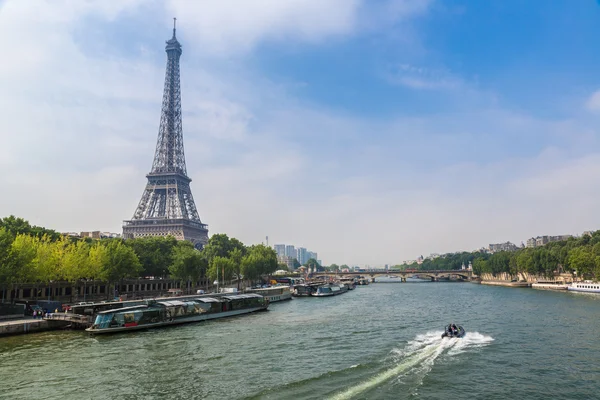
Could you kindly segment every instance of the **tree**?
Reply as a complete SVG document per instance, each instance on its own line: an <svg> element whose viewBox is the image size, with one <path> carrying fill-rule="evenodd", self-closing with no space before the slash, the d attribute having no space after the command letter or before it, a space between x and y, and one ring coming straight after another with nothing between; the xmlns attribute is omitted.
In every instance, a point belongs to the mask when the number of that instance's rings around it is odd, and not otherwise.
<svg viewBox="0 0 600 400"><path fill-rule="evenodd" d="M229 253L229 257L228 258L232 261L233 273L236 278L237 282L237 287L239 291L242 277L242 261L245 251L241 251L244 247L235 246ZM231 239L234 240L238 239Z"/></svg>
<svg viewBox="0 0 600 400"><path fill-rule="evenodd" d="M173 262L173 249L178 245L178 241L171 235L166 237L154 237L131 239L124 242L134 250L142 266L142 276L149 276L164 277L169 274L169 267Z"/></svg>
<svg viewBox="0 0 600 400"><path fill-rule="evenodd" d="M235 266L232 260L226 257L216 256L215 255L209 265L208 274L211 281L216 280L225 284L226 281L230 281L232 277L234 272Z"/></svg>
<svg viewBox="0 0 600 400"><path fill-rule="evenodd" d="M277 256L274 250L261 244L250 247L248 254L242 259L242 272L244 276L252 281L259 279L263 275L267 275L276 271L277 267Z"/></svg>
<svg viewBox="0 0 600 400"><path fill-rule="evenodd" d="M474 260L473 265L473 271L476 275L480 276L484 273L487 273L487 261L481 258L479 258Z"/></svg>
<svg viewBox="0 0 600 400"><path fill-rule="evenodd" d="M13 237L9 231L2 226L0 229L0 287L2 290L2 295L0 298L0 302L4 301L6 290L8 285L11 281L10 255L11 247L13 241Z"/></svg>
<svg viewBox="0 0 600 400"><path fill-rule="evenodd" d="M337 272L341 269L340 268L337 264L332 264L329 266L329 270Z"/></svg>
<svg viewBox="0 0 600 400"><path fill-rule="evenodd" d="M297 268L301 267L301 265L297 259L295 258L294 257L293 262L294 269L299 269Z"/></svg>
<svg viewBox="0 0 600 400"><path fill-rule="evenodd" d="M12 215L4 218L0 218L0 227L4 228L14 237L20 234L24 234L29 235L31 232L31 226L28 221L22 218L18 218Z"/></svg>
<svg viewBox="0 0 600 400"><path fill-rule="evenodd" d="M80 240L76 242L66 245L64 251L64 258L62 264L61 277L69 282L75 282L80 279L84 278L101 276L101 272L103 267L103 262L92 262L90 255L90 246L85 240Z"/></svg>
<svg viewBox="0 0 600 400"><path fill-rule="evenodd" d="M210 237L208 244L204 247L203 252L210 264L215 257L229 257L229 253L234 248L229 238L226 234L215 234Z"/></svg>
<svg viewBox="0 0 600 400"><path fill-rule="evenodd" d="M190 281L197 281L206 273L206 261L198 249L195 249L192 243L188 241L181 241L173 248L172 263L169 267L169 272L173 277L182 281L187 281L188 288Z"/></svg>
<svg viewBox="0 0 600 400"><path fill-rule="evenodd" d="M90 261L93 269L100 268L100 278L107 282L109 286L125 278L132 277L138 277L142 267L136 254L131 247L127 246L120 240L109 241L105 244L102 242L97 242L90 250ZM110 292L107 291L107 295L110 296Z"/></svg>
<svg viewBox="0 0 600 400"><path fill-rule="evenodd" d="M18 287L20 283L33 282L35 278L34 273L34 262L37 252L37 247L39 239L23 234L17 234L11 245L8 262L9 278L9 283L14 284Z"/></svg>
<svg viewBox="0 0 600 400"><path fill-rule="evenodd" d="M577 275L581 277L588 277L594 272L596 264L594 255L592 253L591 249L587 246L583 246L581 247L577 247L569 251L569 258L568 258L570 267L577 271Z"/></svg>
<svg viewBox="0 0 600 400"><path fill-rule="evenodd" d="M310 258L306 263L305 265L309 268L315 268L320 267L319 263L314 258Z"/></svg>
<svg viewBox="0 0 600 400"><path fill-rule="evenodd" d="M14 237L19 234L24 234L41 238L46 235L53 241L57 240L62 236L54 230L47 229L43 227L35 226L31 226L29 222L25 219L16 217L12 215L4 218L0 218L0 227L3 227L9 231L12 235Z"/></svg>

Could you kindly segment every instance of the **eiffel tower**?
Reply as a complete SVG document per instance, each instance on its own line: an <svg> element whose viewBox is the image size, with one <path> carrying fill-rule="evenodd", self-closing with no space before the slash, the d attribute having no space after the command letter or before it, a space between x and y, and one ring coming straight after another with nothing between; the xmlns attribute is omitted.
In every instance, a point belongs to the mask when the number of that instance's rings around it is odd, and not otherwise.
<svg viewBox="0 0 600 400"><path fill-rule="evenodd" d="M167 62L158 140L151 172L147 176L148 182L138 206L131 220L123 222L123 238L129 238L174 236L177 240L191 240L197 248L202 248L208 241L208 226L201 222L190 188L191 179L187 175L184 151L182 127L179 59L182 53L182 48L176 37L175 17L174 20L173 37L166 42Z"/></svg>

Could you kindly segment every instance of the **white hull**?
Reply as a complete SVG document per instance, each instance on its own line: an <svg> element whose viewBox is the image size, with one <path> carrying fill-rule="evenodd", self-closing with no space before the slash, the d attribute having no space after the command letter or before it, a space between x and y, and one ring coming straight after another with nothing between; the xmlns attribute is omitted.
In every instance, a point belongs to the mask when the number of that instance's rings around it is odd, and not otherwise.
<svg viewBox="0 0 600 400"><path fill-rule="evenodd" d="M267 307L256 307L254 308L205 314L203 315L196 315L188 317L155 323L123 327L117 327L101 329L95 329L89 328L85 330L91 333L96 334L115 333L120 332L147 329L151 328L175 325L202 321L227 317L250 313L267 309Z"/></svg>
<svg viewBox="0 0 600 400"><path fill-rule="evenodd" d="M578 292L593 293L600 293L600 283L598 282L577 282L568 286L567 289L570 291Z"/></svg>

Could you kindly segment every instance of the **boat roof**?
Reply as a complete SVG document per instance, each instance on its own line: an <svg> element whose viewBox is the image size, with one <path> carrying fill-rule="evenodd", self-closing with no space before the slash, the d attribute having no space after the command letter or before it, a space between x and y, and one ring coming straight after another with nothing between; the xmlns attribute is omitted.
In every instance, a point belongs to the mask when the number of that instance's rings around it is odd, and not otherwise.
<svg viewBox="0 0 600 400"><path fill-rule="evenodd" d="M215 302L220 302L220 300L216 298L208 297L204 297L195 299L197 301L208 303Z"/></svg>
<svg viewBox="0 0 600 400"><path fill-rule="evenodd" d="M268 291L274 289L290 288L290 286L288 285L275 285L265 288L261 288L251 289L251 293L253 292L257 292Z"/></svg>
<svg viewBox="0 0 600 400"><path fill-rule="evenodd" d="M259 294L253 293L249 293L247 294L242 294L227 296L223 296L223 298L230 300L244 299L251 298L260 298L264 297Z"/></svg>
<svg viewBox="0 0 600 400"><path fill-rule="evenodd" d="M160 301L156 303L161 304L167 306L179 306L186 305L187 303L182 301L176 300L172 300L168 301Z"/></svg>
<svg viewBox="0 0 600 400"><path fill-rule="evenodd" d="M127 307L112 309L106 310L98 312L97 314L109 314L119 312L128 311L132 311L140 309L148 308L148 305L138 305L136 306Z"/></svg>

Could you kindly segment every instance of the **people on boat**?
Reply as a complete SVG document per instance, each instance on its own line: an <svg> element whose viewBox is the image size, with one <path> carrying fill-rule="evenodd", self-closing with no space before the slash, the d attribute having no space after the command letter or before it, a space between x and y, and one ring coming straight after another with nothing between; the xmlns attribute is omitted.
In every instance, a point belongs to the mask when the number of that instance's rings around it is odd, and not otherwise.
<svg viewBox="0 0 600 400"><path fill-rule="evenodd" d="M453 323L451 325L451 333L454 335L456 335L458 332L457 326Z"/></svg>

